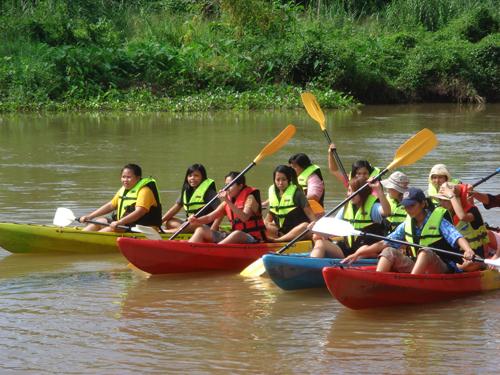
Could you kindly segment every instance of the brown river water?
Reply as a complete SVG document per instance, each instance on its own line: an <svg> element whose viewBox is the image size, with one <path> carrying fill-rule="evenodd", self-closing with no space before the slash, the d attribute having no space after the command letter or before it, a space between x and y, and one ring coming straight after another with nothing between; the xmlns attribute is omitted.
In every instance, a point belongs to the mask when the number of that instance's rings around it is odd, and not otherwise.
<svg viewBox="0 0 500 375"><path fill-rule="evenodd" d="M0 374L55 374L253 373L318 374L323 373L450 374L497 373L500 348L500 291L440 304L352 312L338 303L324 289L284 292L266 278L246 279L236 274L191 274L147 278L127 268L127 261L118 254L98 255L66 255L12 254L0 249ZM119 186L120 167L132 161L141 165L145 175L153 175L158 181L165 212L178 195L187 165L202 162L220 187L226 172L245 168L263 147L290 122L298 127L295 137L277 153L265 158L247 174L247 181L265 191L272 182L272 170L296 152L306 152L323 170L327 186L326 207L331 208L343 198L343 189L326 170L327 144L319 126L302 110L285 112L211 113L182 115L160 114L102 114L0 115L0 222L51 224L56 207L70 207L78 217L108 201ZM409 175L412 185L426 189L429 168L436 163L446 163L453 176L472 184L500 167L500 104L478 108L449 105L397 106L366 107L351 115L327 110L327 127L345 166L362 157L383 168L391 162L397 147L425 126L435 132L441 144L416 164L400 169ZM488 224L500 226L499 209L485 210L479 206ZM480 186L480 192L499 193L498 175Z"/></svg>

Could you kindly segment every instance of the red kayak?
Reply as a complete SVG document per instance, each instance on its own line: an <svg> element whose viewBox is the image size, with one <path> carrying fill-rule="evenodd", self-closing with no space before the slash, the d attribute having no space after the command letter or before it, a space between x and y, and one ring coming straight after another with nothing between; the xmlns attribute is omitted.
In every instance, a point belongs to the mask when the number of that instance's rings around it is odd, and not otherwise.
<svg viewBox="0 0 500 375"><path fill-rule="evenodd" d="M277 243L242 244L228 244L223 245L211 243L193 243L185 241L153 240L139 240L124 237L116 239L118 246L123 255L136 267L151 274L160 274L213 271L240 271L265 254L279 250L284 245ZM312 247L310 241L299 241L292 251L309 251Z"/></svg>
<svg viewBox="0 0 500 375"><path fill-rule="evenodd" d="M500 272L491 270L448 274L434 274L414 275L402 273L378 272L361 268L352 268L324 267L323 272L325 282L331 294L344 305L352 309L360 309L410 304L418 304L435 302L463 297L500 288Z"/></svg>

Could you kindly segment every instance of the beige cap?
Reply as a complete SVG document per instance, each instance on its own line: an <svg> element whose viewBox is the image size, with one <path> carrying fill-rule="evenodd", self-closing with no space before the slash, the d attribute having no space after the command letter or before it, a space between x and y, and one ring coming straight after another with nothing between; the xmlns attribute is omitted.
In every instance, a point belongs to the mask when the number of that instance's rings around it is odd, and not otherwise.
<svg viewBox="0 0 500 375"><path fill-rule="evenodd" d="M396 190L401 193L405 193L408 189L409 182L409 178L404 173L397 171L391 174L388 179L380 181L385 188L391 188Z"/></svg>

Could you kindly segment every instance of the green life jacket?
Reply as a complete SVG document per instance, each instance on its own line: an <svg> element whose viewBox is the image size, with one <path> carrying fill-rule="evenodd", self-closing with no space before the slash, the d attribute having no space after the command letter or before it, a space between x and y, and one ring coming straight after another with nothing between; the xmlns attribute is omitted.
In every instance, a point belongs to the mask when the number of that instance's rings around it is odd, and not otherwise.
<svg viewBox="0 0 500 375"><path fill-rule="evenodd" d="M117 220L119 220L128 214L134 211L138 196L139 191L146 186L150 188L153 193L157 203L157 206L152 206L148 212L135 223L129 223L130 226L137 224L152 226L161 226L161 207L159 195L155 179L149 177L147 178L143 178L136 183L130 190L126 190L122 185L118 193L118 203L116 212Z"/></svg>
<svg viewBox="0 0 500 375"><path fill-rule="evenodd" d="M296 226L304 222L309 222L309 220L304 212L303 208L298 206L295 198L298 193L302 194L296 185L290 184L279 199L275 185L271 185L268 190L269 198L269 209L274 221L278 226L280 232L284 234L287 233Z"/></svg>
<svg viewBox="0 0 500 375"><path fill-rule="evenodd" d="M196 188L188 200L186 191L184 189L182 196L182 201L183 207L186 213L186 218L193 214L197 212L209 202L205 202L205 194L213 184L213 188L215 191L215 184L214 180L207 178Z"/></svg>
<svg viewBox="0 0 500 375"><path fill-rule="evenodd" d="M305 195L307 196L307 181L310 176L315 173L323 182L323 178L321 172L320 167L314 164L312 164L303 170L297 178L299 185L302 189L303 190ZM320 203L323 207L324 202L324 199L325 193L323 190L323 194L320 198Z"/></svg>
<svg viewBox="0 0 500 375"><path fill-rule="evenodd" d="M487 231L486 227L483 223L479 228L475 229L472 226L470 222L463 221L459 221L455 226L456 228L464 237L469 243L470 247L473 249L475 253L481 256L484 256L484 246L488 244L489 240Z"/></svg>
<svg viewBox="0 0 500 375"><path fill-rule="evenodd" d="M397 200L392 198L387 194L386 196L391 208L391 215L385 219L389 224L390 232L394 231L398 225L405 221L407 214L405 208Z"/></svg>
<svg viewBox="0 0 500 375"><path fill-rule="evenodd" d="M373 205L377 202L377 198L370 194L364 203L363 209L359 208L356 211L354 206L351 201L345 206L343 214L343 220L350 222L356 230L360 230L372 233L375 233L370 229L374 229L378 224L373 222L371 218L371 212ZM358 236L347 236L347 243L350 248L353 249L358 238Z"/></svg>
<svg viewBox="0 0 500 375"><path fill-rule="evenodd" d="M415 220L408 215L405 220L405 240L408 242L418 244L425 247L431 247L457 252L453 248L443 237L440 231L440 224L448 210L441 207L437 207L432 212L426 223L425 223L420 236L416 236L415 224ZM436 253L445 261L452 260L454 259L443 253ZM417 257L417 250L414 246L409 248L413 256ZM456 261L459 258L455 258Z"/></svg>

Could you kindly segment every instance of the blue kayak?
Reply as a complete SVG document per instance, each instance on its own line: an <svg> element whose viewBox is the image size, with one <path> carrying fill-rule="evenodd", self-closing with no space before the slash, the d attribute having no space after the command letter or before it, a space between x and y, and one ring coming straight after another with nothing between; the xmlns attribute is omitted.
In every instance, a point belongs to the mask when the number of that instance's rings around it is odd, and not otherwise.
<svg viewBox="0 0 500 375"><path fill-rule="evenodd" d="M294 290L298 289L326 287L322 272L323 267L339 266L342 259L334 258L311 258L307 252L303 254L284 255L272 254L267 254L263 256L263 262L268 275L276 285L285 290ZM359 266L376 265L378 259L363 259L353 263L348 266L343 265L343 267Z"/></svg>

